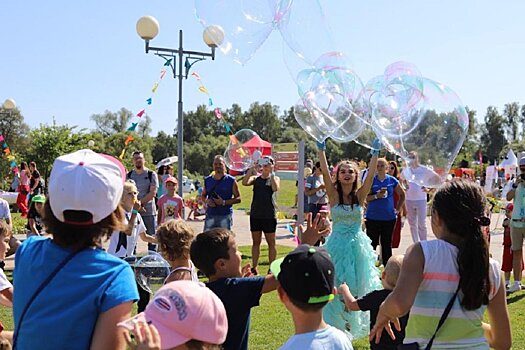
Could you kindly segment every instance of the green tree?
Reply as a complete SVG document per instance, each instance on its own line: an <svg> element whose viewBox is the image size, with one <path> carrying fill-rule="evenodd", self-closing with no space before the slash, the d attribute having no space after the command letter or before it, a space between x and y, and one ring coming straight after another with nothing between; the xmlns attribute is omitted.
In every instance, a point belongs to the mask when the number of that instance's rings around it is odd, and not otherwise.
<svg viewBox="0 0 525 350"><path fill-rule="evenodd" d="M126 131L128 129L130 120L133 118L134 114L129 110L123 107L118 112L112 112L108 110L100 114L95 114L90 117L96 124L96 130L107 136L117 133Z"/></svg>
<svg viewBox="0 0 525 350"><path fill-rule="evenodd" d="M47 125L41 124L38 128L31 130L29 134L31 141L30 145L27 150L23 153L24 159L31 161L35 161L40 171L43 175L46 180L50 173L51 167L55 159L60 156L86 147L88 141L84 130L76 131L77 126L59 125Z"/></svg>
<svg viewBox="0 0 525 350"><path fill-rule="evenodd" d="M520 116L519 114L520 110L520 106L518 102L513 102L505 104L504 109L504 115L505 127L507 134L507 139L511 142L518 139L518 125L520 120Z"/></svg>
<svg viewBox="0 0 525 350"><path fill-rule="evenodd" d="M490 162L498 159L503 148L507 142L504 130L504 118L499 113L496 107L488 106L485 121L480 141L485 154L488 158Z"/></svg>
<svg viewBox="0 0 525 350"><path fill-rule="evenodd" d="M5 141L13 151L19 151L25 149L29 142L27 136L30 129L28 125L24 122L24 118L19 109L17 108L13 110L7 110L0 106L0 134L4 136Z"/></svg>
<svg viewBox="0 0 525 350"><path fill-rule="evenodd" d="M520 117L521 129L521 139L524 140L525 140L525 104L521 106L521 113Z"/></svg>
<svg viewBox="0 0 525 350"><path fill-rule="evenodd" d="M204 135L218 135L219 127L215 116L214 111L208 110L206 105L199 105L196 111L192 111L185 113L184 118L184 123L183 136L185 142L195 142L200 139Z"/></svg>
<svg viewBox="0 0 525 350"><path fill-rule="evenodd" d="M157 135L154 139L153 142L152 157L154 162L156 163L161 160L168 157L173 156L177 154L177 141L176 137L171 135L167 135L164 131L159 131Z"/></svg>

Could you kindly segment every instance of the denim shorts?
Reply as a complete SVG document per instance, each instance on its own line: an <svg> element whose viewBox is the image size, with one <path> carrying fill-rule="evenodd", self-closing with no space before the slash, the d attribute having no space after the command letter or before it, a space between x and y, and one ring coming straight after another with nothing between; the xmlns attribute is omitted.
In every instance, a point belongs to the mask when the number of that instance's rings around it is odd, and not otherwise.
<svg viewBox="0 0 525 350"><path fill-rule="evenodd" d="M213 228L225 228L229 230L231 230L231 229L233 222L232 218L232 214L222 215L211 215L207 214L206 217L204 224L204 231L206 231Z"/></svg>

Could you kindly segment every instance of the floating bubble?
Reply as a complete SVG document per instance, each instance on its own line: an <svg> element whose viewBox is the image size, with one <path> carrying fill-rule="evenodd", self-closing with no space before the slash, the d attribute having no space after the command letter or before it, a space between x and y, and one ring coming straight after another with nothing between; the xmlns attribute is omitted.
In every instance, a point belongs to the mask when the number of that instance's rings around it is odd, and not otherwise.
<svg viewBox="0 0 525 350"><path fill-rule="evenodd" d="M329 136L334 128L336 128L336 124L328 125L324 119L319 115L321 114L319 110L312 107L308 99L300 99L294 107L294 115L296 120L301 127L311 136L317 141L322 142Z"/></svg>
<svg viewBox="0 0 525 350"><path fill-rule="evenodd" d="M304 61L308 66L312 66L317 58L323 53L333 51L336 49L328 23L324 15L322 7L318 0L302 0L293 2L287 16L283 16L279 28L282 37L286 44L294 54L297 59ZM299 70L291 71L292 76L296 75Z"/></svg>
<svg viewBox="0 0 525 350"><path fill-rule="evenodd" d="M422 78L422 100L418 107L413 109L410 114L411 121L415 126L410 133L402 133L396 136L382 134L382 139L387 149L401 156L408 163L404 175L407 180L426 187L437 187L445 180L454 160L459 152L468 131L469 120L467 112L461 101L454 91L444 85L426 78Z"/></svg>
<svg viewBox="0 0 525 350"><path fill-rule="evenodd" d="M158 254L154 253L143 257L135 263L135 275L138 285L143 289L151 294L153 294L163 285L165 280L170 274L170 264Z"/></svg>
<svg viewBox="0 0 525 350"><path fill-rule="evenodd" d="M406 134L410 133L413 129L421 121L413 118L413 111L417 109L422 100L422 78L418 69L412 64L404 62L397 62L388 66L385 70L384 75L373 78L365 85L364 99L368 102L368 113L371 117L372 124L374 128L378 133L392 136Z"/></svg>
<svg viewBox="0 0 525 350"><path fill-rule="evenodd" d="M231 170L242 172L247 170L253 163L254 161L252 157L253 152L250 148L243 145L258 135L253 130L247 129L242 129L237 132L233 135L230 135L230 140L227 148L225 151L224 156L225 162L227 167Z"/></svg>
<svg viewBox="0 0 525 350"><path fill-rule="evenodd" d="M195 0L195 12L198 20L205 28L211 25L219 25L224 31L224 41L218 44L219 48L224 54L232 56L234 61L241 64L245 64L254 54L258 48L262 45L273 30L278 28L280 24L289 13L292 2L291 0Z"/></svg>
<svg viewBox="0 0 525 350"><path fill-rule="evenodd" d="M363 84L355 72L345 67L344 56L339 52L329 52L322 55L316 60L313 68L301 70L297 75L298 92L303 101L296 106L299 110L296 114L296 120L313 137L319 141L323 140L330 135L334 140L342 142L353 140L365 127L360 113L365 110L362 96ZM304 115L304 111L310 111L310 116Z"/></svg>

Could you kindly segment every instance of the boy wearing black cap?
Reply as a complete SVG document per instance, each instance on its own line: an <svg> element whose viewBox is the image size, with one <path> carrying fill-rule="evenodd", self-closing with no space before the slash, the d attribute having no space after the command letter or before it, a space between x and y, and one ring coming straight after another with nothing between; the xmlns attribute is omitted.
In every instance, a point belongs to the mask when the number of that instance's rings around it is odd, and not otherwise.
<svg viewBox="0 0 525 350"><path fill-rule="evenodd" d="M322 315L323 307L335 297L336 291L334 286L335 272L333 263L325 248L314 247L304 244L298 247L284 258L274 261L271 265L270 269L279 282L278 293L281 301L290 312L294 321L295 333L280 349L285 350L292 349L321 350L349 350L353 349L351 342L343 332L325 323Z"/></svg>

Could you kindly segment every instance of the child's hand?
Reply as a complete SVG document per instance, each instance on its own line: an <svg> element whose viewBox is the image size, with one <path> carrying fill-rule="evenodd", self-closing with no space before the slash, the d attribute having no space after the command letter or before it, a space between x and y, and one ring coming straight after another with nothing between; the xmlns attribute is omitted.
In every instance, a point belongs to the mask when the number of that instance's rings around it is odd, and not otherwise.
<svg viewBox="0 0 525 350"><path fill-rule="evenodd" d="M141 209L141 202L139 200L135 200L133 206L133 210L137 210L137 211Z"/></svg>
<svg viewBox="0 0 525 350"><path fill-rule="evenodd" d="M135 350L161 350L161 341L159 333L154 325L150 325L142 321L140 321L135 323L135 327L133 331L131 331L135 339L135 342L130 336L129 332L125 331L125 339L127 344L130 349Z"/></svg>
<svg viewBox="0 0 525 350"><path fill-rule="evenodd" d="M317 241L321 239L323 235L330 231L327 229L321 230L320 223L321 217L319 213L315 218L314 222L312 222L312 217L310 213L306 216L307 222L307 227L305 231L301 225L298 226L301 236L301 242L305 244L314 245Z"/></svg>
<svg viewBox="0 0 525 350"><path fill-rule="evenodd" d="M253 275L253 273L251 271L251 264L248 263L248 264L243 267L242 266L241 273L242 277L252 277Z"/></svg>
<svg viewBox="0 0 525 350"><path fill-rule="evenodd" d="M343 282L338 288L338 294L340 294L344 296L346 293L350 293L351 295L349 288L347 284Z"/></svg>

